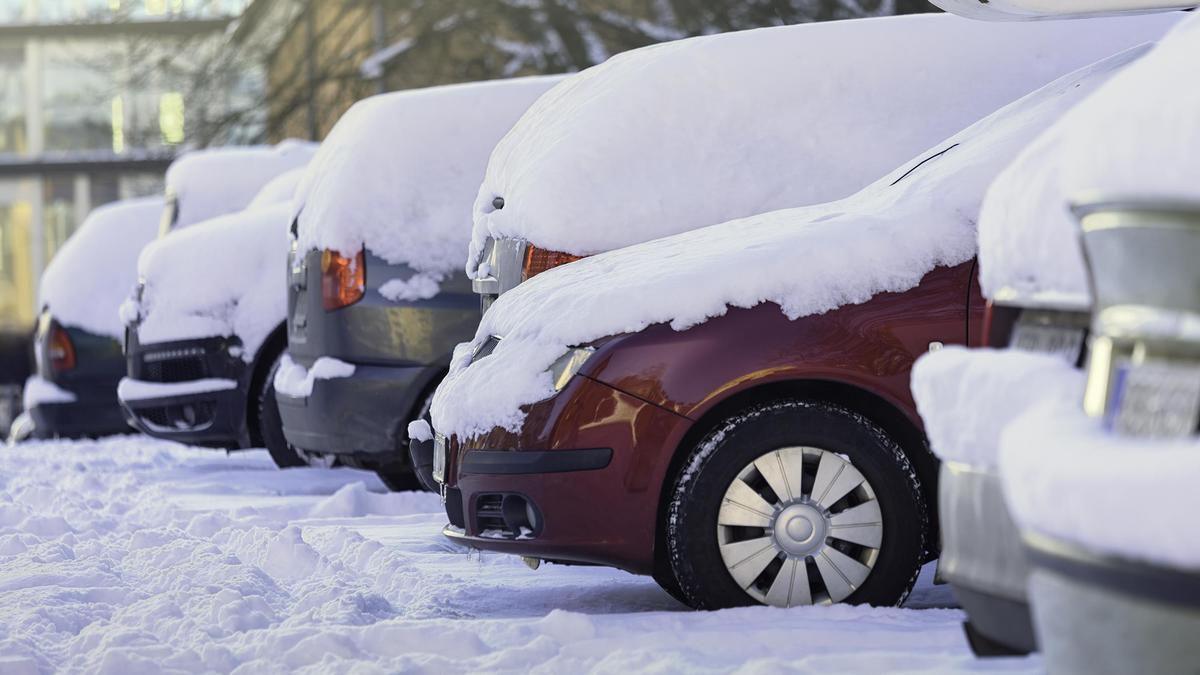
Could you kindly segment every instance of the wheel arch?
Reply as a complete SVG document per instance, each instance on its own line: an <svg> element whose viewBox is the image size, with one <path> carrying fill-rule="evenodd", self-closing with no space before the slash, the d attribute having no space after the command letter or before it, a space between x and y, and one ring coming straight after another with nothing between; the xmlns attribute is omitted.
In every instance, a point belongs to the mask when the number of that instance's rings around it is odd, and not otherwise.
<svg viewBox="0 0 1200 675"><path fill-rule="evenodd" d="M252 448L260 445L264 442L259 433L259 412L258 399L274 361L277 356L287 349L287 330L286 321L283 321L270 332L258 349L249 369L250 375L246 391L246 434Z"/></svg>
<svg viewBox="0 0 1200 675"><path fill-rule="evenodd" d="M936 557L939 539L939 521L937 513L937 481L940 463L930 450L923 430L894 403L875 393L853 384L829 379L794 379L761 384L737 391L708 408L691 426L674 449L660 489L655 532L655 570L665 570L661 565L667 565L664 521L671 495L670 487L686 460L689 450L720 423L738 411L754 405L784 398L796 398L821 401L841 406L863 415L878 425L897 442L917 471L930 513L930 557Z"/></svg>

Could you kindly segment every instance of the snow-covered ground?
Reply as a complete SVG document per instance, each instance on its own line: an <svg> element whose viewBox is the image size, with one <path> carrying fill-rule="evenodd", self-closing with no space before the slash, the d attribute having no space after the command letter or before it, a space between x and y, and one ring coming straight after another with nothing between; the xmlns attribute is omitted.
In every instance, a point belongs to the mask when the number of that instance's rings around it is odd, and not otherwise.
<svg viewBox="0 0 1200 675"><path fill-rule="evenodd" d="M748 608L705 613L687 611L647 579L603 568L545 566L534 573L509 556L469 553L439 535L444 518L436 496L416 493L386 494L374 475L347 469L277 471L263 450L231 455L136 436L103 441L33 443L0 450L0 672L349 672L823 672L1038 671L1037 658L978 661L970 656L947 588L931 586L928 567L906 608Z"/></svg>

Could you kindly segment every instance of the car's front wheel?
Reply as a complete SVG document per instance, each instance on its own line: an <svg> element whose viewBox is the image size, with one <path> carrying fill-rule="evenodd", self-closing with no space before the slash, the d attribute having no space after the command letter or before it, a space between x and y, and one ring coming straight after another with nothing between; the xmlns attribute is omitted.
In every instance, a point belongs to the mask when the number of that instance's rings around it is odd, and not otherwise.
<svg viewBox="0 0 1200 675"><path fill-rule="evenodd" d="M291 468L307 466L308 462L295 447L288 443L283 432L282 420L278 408L274 381L283 357L282 353L277 355L261 387L261 391L258 396L258 435L278 468Z"/></svg>
<svg viewBox="0 0 1200 675"><path fill-rule="evenodd" d="M839 406L800 400L786 400L754 406L722 422L694 447L674 482L664 525L671 568L687 603L696 608L713 609L758 603L782 607L836 603L899 604L911 589L925 557L929 518L920 483L910 462L897 443L869 419Z"/></svg>

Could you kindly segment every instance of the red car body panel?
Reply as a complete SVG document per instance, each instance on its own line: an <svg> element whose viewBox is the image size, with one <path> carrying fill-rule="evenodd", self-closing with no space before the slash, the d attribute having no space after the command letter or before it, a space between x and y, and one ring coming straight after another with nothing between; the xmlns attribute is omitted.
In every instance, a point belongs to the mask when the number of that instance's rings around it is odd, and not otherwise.
<svg viewBox="0 0 1200 675"><path fill-rule="evenodd" d="M922 428L909 388L910 367L933 343L977 345L981 338L984 303L974 278L974 262L929 272L918 287L903 293L881 293L866 302L795 320L788 319L777 304L765 303L748 309L732 308L725 314L679 332L662 323L598 343L598 351L560 394L528 407L528 417L518 434L498 429L476 438L450 438L447 471L448 499L461 499L465 534L448 527L447 535L476 547L547 559L611 565L637 573L652 573L662 493L673 476L673 461L698 422L706 429L709 413L725 416L717 406L761 388L827 384L861 391L905 418L918 435ZM568 450L585 448L612 448L612 459L606 467L593 470L516 475L472 474L458 470L466 450ZM482 537L474 509L479 494L517 493L532 501L543 514L544 526L534 537L516 539ZM935 491L936 463L926 449L905 448L927 456L914 458L930 489Z"/></svg>

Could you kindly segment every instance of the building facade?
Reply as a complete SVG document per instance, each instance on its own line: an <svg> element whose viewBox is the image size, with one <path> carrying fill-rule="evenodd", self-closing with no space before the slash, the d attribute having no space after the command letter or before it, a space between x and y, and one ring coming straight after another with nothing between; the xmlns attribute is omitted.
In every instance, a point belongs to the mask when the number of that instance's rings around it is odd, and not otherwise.
<svg viewBox="0 0 1200 675"><path fill-rule="evenodd" d="M231 85L227 78L204 75L222 45L231 19L246 3L229 0L0 0L0 330L7 332L29 330L37 314L37 285L44 267L92 208L115 200L161 192L163 172L178 149L187 145L207 145L213 139L195 137L210 132L208 121L231 109L253 84L246 75Z"/></svg>

